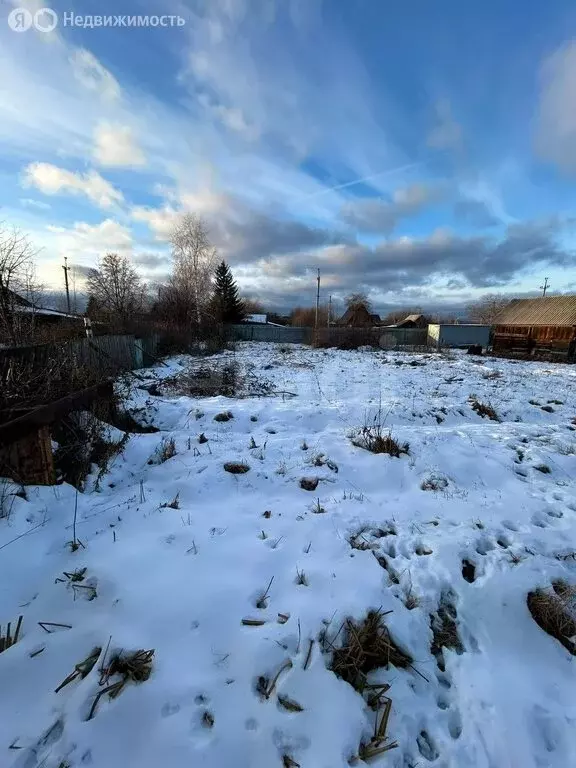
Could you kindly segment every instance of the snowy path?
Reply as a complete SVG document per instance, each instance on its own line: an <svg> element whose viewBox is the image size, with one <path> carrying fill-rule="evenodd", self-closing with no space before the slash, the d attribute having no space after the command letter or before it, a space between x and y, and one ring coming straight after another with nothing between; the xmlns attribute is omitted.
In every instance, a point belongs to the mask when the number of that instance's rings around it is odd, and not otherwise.
<svg viewBox="0 0 576 768"><path fill-rule="evenodd" d="M576 367L472 358L459 353L444 357L363 351L349 352L246 343L212 361L229 360L297 397L195 398L135 390L130 404L161 432L133 435L96 492L92 483L78 498L78 534L87 548L69 552L76 490L67 485L27 488L27 500L15 498L9 520L0 520L0 624L24 615L22 639L0 657L0 765L18 768L189 768L345 767L374 728L374 715L357 692L330 671L317 639L322 630L335 633L347 615L361 619L369 608L383 608L393 638L413 656L415 669L372 672L374 680L388 682L393 703L388 732L398 746L372 762L378 765L498 768L565 768L576 764L576 673L573 657L531 620L526 604L526 592L555 578L576 581L576 560L557 557L576 551L576 395ZM86 719L99 688L100 662L85 678L53 691L95 647L106 648L111 635L109 651L155 649L151 679L127 685L116 699L101 698L91 720ZM394 436L411 447L401 459L372 454L352 444L348 434L380 411ZM462 652L444 649L440 659L432 655L431 619L441 609L456 617ZM97 595L93 600L55 578L82 568ZM180 371L191 361L183 357L141 374L151 383ZM174 437L177 454L162 464L148 464L163 438ZM494 407L501 422L483 419L470 408L470 394ZM258 690L258 677L272 678L289 659L269 699ZM250 471L235 476L223 470L224 462L246 462ZM320 479L315 492L300 489L301 477ZM44 632L38 621L70 625ZM281 705L286 698L303 708L294 712ZM219 423L213 417L228 410L234 417Z"/></svg>

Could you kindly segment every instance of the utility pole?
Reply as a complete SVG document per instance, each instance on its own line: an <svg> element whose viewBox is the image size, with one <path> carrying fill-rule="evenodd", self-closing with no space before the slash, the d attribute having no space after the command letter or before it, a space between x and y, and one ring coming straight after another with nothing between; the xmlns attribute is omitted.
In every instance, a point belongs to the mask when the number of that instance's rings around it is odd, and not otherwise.
<svg viewBox="0 0 576 768"><path fill-rule="evenodd" d="M331 319L332 307L332 299L330 294L329 299L328 310L327 327L330 328Z"/></svg>
<svg viewBox="0 0 576 768"><path fill-rule="evenodd" d="M317 274L317 293L316 297L315 320L315 328L318 328L319 309L320 289L320 270L318 267Z"/></svg>
<svg viewBox="0 0 576 768"><path fill-rule="evenodd" d="M545 277L544 281L544 285L540 286L540 288L543 292L541 297L545 297L547 289L550 287L549 284L548 277Z"/></svg>
<svg viewBox="0 0 576 768"><path fill-rule="evenodd" d="M63 268L65 276L65 284L67 303L68 312L70 315L71 311L70 299L69 286L68 273L70 269L67 264L67 257L64 257L64 263Z"/></svg>

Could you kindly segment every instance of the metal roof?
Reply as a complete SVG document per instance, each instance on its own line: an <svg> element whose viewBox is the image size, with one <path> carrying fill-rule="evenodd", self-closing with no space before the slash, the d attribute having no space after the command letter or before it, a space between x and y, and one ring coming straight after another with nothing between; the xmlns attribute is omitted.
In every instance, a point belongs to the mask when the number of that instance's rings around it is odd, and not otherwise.
<svg viewBox="0 0 576 768"><path fill-rule="evenodd" d="M565 295L531 299L515 299L497 315L494 321L494 325L535 325L558 326L571 326L576 325L576 295Z"/></svg>

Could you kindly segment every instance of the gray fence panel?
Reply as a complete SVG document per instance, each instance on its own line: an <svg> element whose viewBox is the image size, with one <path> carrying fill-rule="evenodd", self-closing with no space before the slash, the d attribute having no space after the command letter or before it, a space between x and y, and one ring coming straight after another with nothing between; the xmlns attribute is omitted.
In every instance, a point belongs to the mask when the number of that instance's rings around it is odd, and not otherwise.
<svg viewBox="0 0 576 768"><path fill-rule="evenodd" d="M380 328L380 333L379 344L381 348L390 349L407 346L411 347L424 346L427 344L427 329L387 328Z"/></svg>
<svg viewBox="0 0 576 768"><path fill-rule="evenodd" d="M312 329L307 328L284 326L277 326L265 324L235 324L226 326L227 336L232 340L263 341L281 343L294 343L307 344L311 342Z"/></svg>

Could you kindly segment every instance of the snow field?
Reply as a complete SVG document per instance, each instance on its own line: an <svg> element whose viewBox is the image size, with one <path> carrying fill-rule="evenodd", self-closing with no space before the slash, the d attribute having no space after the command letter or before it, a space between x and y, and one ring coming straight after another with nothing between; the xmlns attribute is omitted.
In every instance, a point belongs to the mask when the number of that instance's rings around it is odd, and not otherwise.
<svg viewBox="0 0 576 768"><path fill-rule="evenodd" d="M274 389L296 395L194 398L164 389L161 381L199 363L184 356L139 374L138 385L158 384L158 396L136 387L128 403L138 418L159 427L159 433L133 435L95 491L95 472L78 496L78 536L86 547L69 551L76 490L69 485L27 488L27 499L14 497L9 518L0 525L0 623L24 616L21 640L1 655L0 765L28 768L199 766L257 768L297 764L304 768L346 767L374 730L374 714L355 690L331 672L318 635L335 636L346 616L361 620L369 609L382 609L393 638L414 658L414 670L381 669L369 678L389 684L392 709L387 736L399 745L372 762L390 766L565 768L574 764L576 705L573 657L534 623L526 606L526 593L559 577L574 582L576 541L575 367L445 355L326 350L245 343L202 364L237 363L240 372L268 380ZM92 720L85 719L99 690L101 661L85 678L53 691L95 647L107 648L109 652L155 649L152 672L146 683L128 683L117 698L101 697ZM352 432L377 417L410 452L397 459L353 446ZM461 647L433 655L431 619L444 609L455 619ZM91 591L55 580L82 567ZM500 421L481 418L471 407L470 396L493 406ZM177 454L161 464L157 459L160 443L173 437ZM224 471L225 462L243 462L251 468L242 475ZM271 682L283 667L271 694L264 696L258 678ZM302 477L319 479L315 492L300 488ZM69 625L44 631L38 621ZM213 417L229 410L234 418L220 423ZM297 702L302 711L287 710L282 701Z"/></svg>

